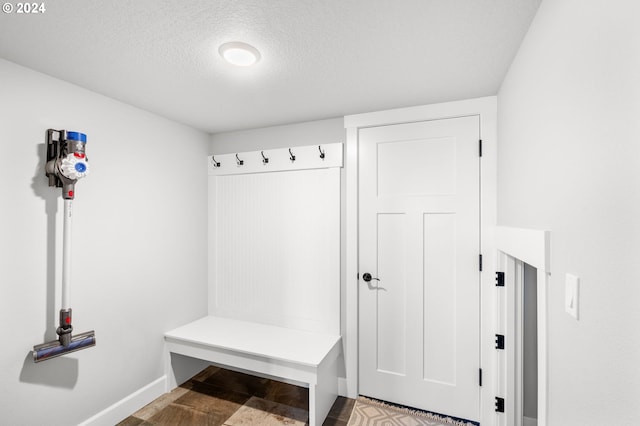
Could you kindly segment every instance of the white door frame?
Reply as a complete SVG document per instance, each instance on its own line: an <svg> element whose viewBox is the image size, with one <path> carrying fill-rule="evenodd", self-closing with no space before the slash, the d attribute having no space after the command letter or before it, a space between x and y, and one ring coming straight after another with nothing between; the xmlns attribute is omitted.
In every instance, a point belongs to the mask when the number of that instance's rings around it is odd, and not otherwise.
<svg viewBox="0 0 640 426"><path fill-rule="evenodd" d="M493 96L468 100L345 116L344 123L346 130L345 166L346 178L345 273L345 314L342 327L343 331L346 380L341 383L340 394L353 398L358 397L358 212L358 139L359 129L369 127L468 116L479 116L480 120L479 134L482 140L481 183L480 193L481 197L480 221L481 243L479 251L483 256L484 267L481 276L481 293L480 298L481 326L480 365L485 379L481 391L480 411L482 424L487 424L493 413L493 383L488 378L492 377L494 351L492 335L493 331L493 305L494 301L493 270L495 252L494 233L496 222L496 179L497 139L496 134L497 98Z"/></svg>
<svg viewBox="0 0 640 426"><path fill-rule="evenodd" d="M528 264L537 269L537 334L538 356L538 426L547 426L548 392L547 357L547 290L550 273L550 235L548 231L506 227L496 227L496 261L500 259L501 253ZM505 400L511 400L510 404L514 404L517 392L515 384L519 377L507 377L508 382ZM496 267L501 266L496 262ZM504 285L510 285L507 281Z"/></svg>

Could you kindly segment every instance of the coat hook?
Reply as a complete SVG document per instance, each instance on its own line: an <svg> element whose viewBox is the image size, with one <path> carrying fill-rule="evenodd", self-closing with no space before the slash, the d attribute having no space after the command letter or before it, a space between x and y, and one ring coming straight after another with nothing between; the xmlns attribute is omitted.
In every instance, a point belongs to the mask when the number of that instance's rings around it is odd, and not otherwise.
<svg viewBox="0 0 640 426"><path fill-rule="evenodd" d="M243 160L240 160L237 153L236 154L236 161L238 166L242 166L244 164Z"/></svg>
<svg viewBox="0 0 640 426"><path fill-rule="evenodd" d="M319 144L318 148L320 152L320 158L323 159L325 158L325 154L323 150L322 152L321 146Z"/></svg>
<svg viewBox="0 0 640 426"><path fill-rule="evenodd" d="M214 156L212 154L211 159L214 167L220 167L221 163L216 161Z"/></svg>
<svg viewBox="0 0 640 426"><path fill-rule="evenodd" d="M261 153L263 159L262 161L265 166L269 161L269 158L265 157L264 153L263 152L262 150Z"/></svg>
<svg viewBox="0 0 640 426"><path fill-rule="evenodd" d="M292 162L296 160L296 158L294 154L292 153L291 148L289 148L290 158L290 159Z"/></svg>

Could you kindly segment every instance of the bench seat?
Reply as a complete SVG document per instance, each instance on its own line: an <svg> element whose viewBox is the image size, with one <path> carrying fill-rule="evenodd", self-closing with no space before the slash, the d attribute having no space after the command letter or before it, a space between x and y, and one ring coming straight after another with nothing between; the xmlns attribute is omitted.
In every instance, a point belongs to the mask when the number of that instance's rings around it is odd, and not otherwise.
<svg viewBox="0 0 640 426"><path fill-rule="evenodd" d="M305 384L309 387L309 418L311 426L321 425L338 395L337 361L341 351L340 336L286 328L251 322L213 316L208 316L165 333L167 360L166 371L169 382L168 391L174 388L178 385L172 362L171 353L187 356L219 365L232 367Z"/></svg>

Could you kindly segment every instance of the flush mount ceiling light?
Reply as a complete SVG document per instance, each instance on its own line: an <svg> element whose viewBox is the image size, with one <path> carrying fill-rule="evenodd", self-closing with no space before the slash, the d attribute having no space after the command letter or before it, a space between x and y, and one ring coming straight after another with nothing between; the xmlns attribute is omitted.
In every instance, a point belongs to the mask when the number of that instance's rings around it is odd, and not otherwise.
<svg viewBox="0 0 640 426"><path fill-rule="evenodd" d="M219 54L230 64L237 66L247 67L253 65L259 61L261 57L260 52L254 47L248 44L241 42L229 42L221 45L219 49Z"/></svg>

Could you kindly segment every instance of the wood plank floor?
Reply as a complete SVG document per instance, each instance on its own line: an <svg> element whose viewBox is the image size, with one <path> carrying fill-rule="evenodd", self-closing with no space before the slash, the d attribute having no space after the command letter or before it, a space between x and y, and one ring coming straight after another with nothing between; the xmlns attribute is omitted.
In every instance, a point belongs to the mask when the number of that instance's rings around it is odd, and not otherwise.
<svg viewBox="0 0 640 426"><path fill-rule="evenodd" d="M304 425L308 423L308 389L272 380L261 378L216 367L210 366L173 391L160 397L121 422L117 426L177 425L238 426ZM343 426L347 424L355 403L353 399L338 397L323 425L328 426Z"/></svg>

